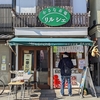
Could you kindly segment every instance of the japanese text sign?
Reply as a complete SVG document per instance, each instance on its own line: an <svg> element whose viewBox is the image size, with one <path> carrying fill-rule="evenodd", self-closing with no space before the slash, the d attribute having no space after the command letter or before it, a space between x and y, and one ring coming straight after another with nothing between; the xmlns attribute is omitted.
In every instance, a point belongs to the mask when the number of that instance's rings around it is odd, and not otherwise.
<svg viewBox="0 0 100 100"><path fill-rule="evenodd" d="M50 8L46 8L40 12L38 16L41 22L47 25L52 26L58 26L62 25L66 23L70 20L70 14L66 9L57 7L48 7Z"/></svg>

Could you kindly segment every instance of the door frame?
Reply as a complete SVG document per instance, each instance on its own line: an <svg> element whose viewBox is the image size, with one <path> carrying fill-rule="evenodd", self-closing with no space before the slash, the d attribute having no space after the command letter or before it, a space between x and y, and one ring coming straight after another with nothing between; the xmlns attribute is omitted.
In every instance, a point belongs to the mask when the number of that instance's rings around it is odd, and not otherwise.
<svg viewBox="0 0 100 100"><path fill-rule="evenodd" d="M18 70L22 69L22 52L25 50L33 50L34 52L34 63L35 61L34 66L34 81L36 81L36 73L37 75L36 71L37 73L36 68L36 51L39 50L47 50L48 52L48 86L44 85L43 86L39 86L39 88L50 88L50 47L48 46L18 46L18 52L19 50L18 55Z"/></svg>

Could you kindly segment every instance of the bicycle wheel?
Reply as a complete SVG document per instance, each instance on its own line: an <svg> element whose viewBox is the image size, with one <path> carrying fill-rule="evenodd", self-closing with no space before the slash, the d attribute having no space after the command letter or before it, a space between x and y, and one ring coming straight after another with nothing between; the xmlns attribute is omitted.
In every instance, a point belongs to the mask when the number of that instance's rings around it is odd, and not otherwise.
<svg viewBox="0 0 100 100"><path fill-rule="evenodd" d="M1 80L0 81L0 96L2 94L5 88L4 82Z"/></svg>

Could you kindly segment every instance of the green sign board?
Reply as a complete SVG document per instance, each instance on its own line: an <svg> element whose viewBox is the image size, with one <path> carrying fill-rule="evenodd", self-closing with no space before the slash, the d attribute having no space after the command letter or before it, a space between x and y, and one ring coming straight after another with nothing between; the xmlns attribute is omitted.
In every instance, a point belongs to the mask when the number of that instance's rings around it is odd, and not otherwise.
<svg viewBox="0 0 100 100"><path fill-rule="evenodd" d="M46 8L40 12L38 16L41 22L47 25L52 26L58 26L62 25L66 23L70 20L70 13L66 10L64 8L54 7L49 7L51 8Z"/></svg>

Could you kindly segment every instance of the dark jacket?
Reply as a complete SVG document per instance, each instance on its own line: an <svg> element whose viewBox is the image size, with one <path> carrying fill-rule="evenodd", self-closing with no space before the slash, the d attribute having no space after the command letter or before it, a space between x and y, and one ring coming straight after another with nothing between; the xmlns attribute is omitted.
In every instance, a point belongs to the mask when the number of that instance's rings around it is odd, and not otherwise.
<svg viewBox="0 0 100 100"><path fill-rule="evenodd" d="M61 71L61 75L63 76L70 76L72 74L68 75L69 74L66 75L64 69L65 71L64 66L64 62L66 64L68 68L72 69L74 67L72 62L70 58L68 57L64 57L66 58L62 58L59 63L58 66L59 69L60 67Z"/></svg>

